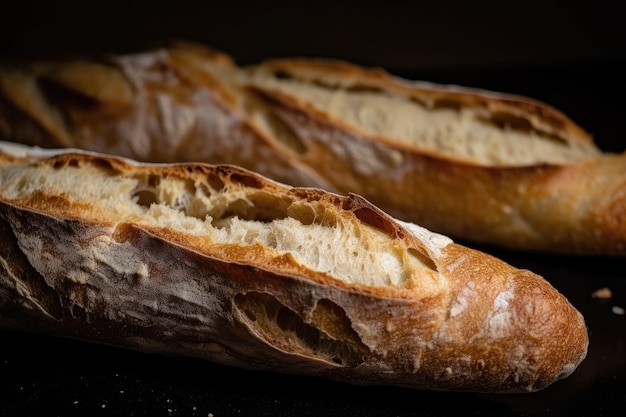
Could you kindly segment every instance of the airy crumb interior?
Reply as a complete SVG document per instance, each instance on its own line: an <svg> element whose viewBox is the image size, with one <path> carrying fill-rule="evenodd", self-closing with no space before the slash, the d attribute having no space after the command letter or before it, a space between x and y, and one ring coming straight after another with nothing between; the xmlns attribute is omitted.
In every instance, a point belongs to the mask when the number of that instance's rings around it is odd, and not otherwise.
<svg viewBox="0 0 626 417"><path fill-rule="evenodd" d="M508 166L518 166L530 164L575 162L596 156L599 152L593 144L575 140L571 141L547 130L541 131L532 127L531 122L523 117L505 113L492 114L451 101L428 102L391 94L376 88L360 88L337 85L330 86L312 81L305 81L290 77L274 78L266 75L256 80L261 89L275 90L296 97L341 122L346 123L369 135L378 136L456 157L469 158L477 163L489 166L501 165Z"/></svg>
<svg viewBox="0 0 626 417"><path fill-rule="evenodd" d="M327 273L348 283L356 283L374 286L401 286L406 284L417 270L431 269L400 241L377 229L361 222L354 216L344 217L314 201L291 200L274 196L260 189L250 188L237 184L231 184L216 190L204 181L194 182L177 178L141 174L129 175L113 175L92 166L55 168L47 167L14 166L3 170L0 176L1 191L6 199L25 198L42 189L54 194L66 196L70 201L96 205L110 212L110 220L121 223L131 221L148 226L164 227L208 239L209 243L241 245L261 244L277 255L289 253L300 263L313 270Z"/></svg>

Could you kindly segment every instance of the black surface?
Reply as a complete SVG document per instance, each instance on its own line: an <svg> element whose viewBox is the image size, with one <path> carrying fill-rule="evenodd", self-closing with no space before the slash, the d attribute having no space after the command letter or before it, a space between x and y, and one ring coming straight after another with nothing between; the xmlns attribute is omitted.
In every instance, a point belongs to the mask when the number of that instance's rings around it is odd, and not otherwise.
<svg viewBox="0 0 626 417"><path fill-rule="evenodd" d="M0 55L9 56L68 51L111 51L138 47L147 41L180 35L208 42L246 61L277 54L333 55L361 63L383 66L402 76L528 95L559 108L592 133L604 150L620 152L626 149L626 68L623 26L616 13L596 5L587 12L583 6L562 9L561 2L548 1L535 3L533 11L521 8L503 14L502 20L492 27L499 2L492 2L493 10L484 5L472 16L470 6L450 16L451 23L446 26L444 1L426 10L428 24L411 30L383 22L388 33L369 33L377 28L370 2L370 20L337 24L337 19L349 17L351 9L333 7L323 10L341 12L330 26L332 37L311 23L277 25L265 33L255 18L263 18L268 28L272 17L297 16L289 2L278 2L287 9L266 10L263 15L237 14L224 5L216 21L198 15L208 7L193 6L186 11L181 4L166 25L167 9L160 1L159 20L152 19L148 10L142 20L144 1L126 9L120 1L116 10L131 13L113 20L113 12L101 5L91 11L82 2L50 2L38 9L28 2L0 2L0 33ZM626 408L626 316L614 313L613 306L626 308L626 260L616 259L553 256L479 247L521 268L527 268L544 276L582 312L588 325L590 340L589 355L572 376L534 394L489 396L466 393L427 392L393 387L360 387L320 379L227 368L204 361L142 353L65 339L0 330L0 416L216 416L457 416L621 416ZM534 32L532 17L541 3L545 10L560 11L550 18L541 17ZM614 298L607 300L592 299L591 292L604 287L611 288ZM477 24L462 26L464 32L453 32L459 22L469 20ZM558 48L558 42L568 39L575 43ZM310 19L318 19L324 14L318 10ZM301 32L283 32L301 27ZM405 13L396 5L396 14ZM339 35L339 26L347 29Z"/></svg>

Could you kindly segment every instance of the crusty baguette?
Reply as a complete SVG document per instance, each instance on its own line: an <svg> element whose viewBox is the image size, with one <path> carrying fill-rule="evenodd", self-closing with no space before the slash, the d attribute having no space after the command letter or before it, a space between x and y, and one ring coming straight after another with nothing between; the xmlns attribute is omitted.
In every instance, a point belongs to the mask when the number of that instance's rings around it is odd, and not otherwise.
<svg viewBox="0 0 626 417"><path fill-rule="evenodd" d="M386 384L424 389L500 393L537 391L572 373L587 354L588 336L583 316L545 278L412 224L397 221L358 195L343 196L314 188L293 188L232 165L184 164L146 164L107 155L74 150L39 150L3 143L0 152L0 326L54 334L152 352L198 357L234 366L325 377L357 384Z"/></svg>
<svg viewBox="0 0 626 417"><path fill-rule="evenodd" d="M238 67L228 55L200 45L175 43L163 48L130 55L7 64L0 69L0 136L6 140L47 147L75 147L120 155L142 161L163 162L188 161L236 164L290 185L319 187L332 192L360 194L393 216L461 240L525 250L572 254L626 256L626 154L604 154L584 130L555 108L528 98L479 90L402 80L379 69L366 69L345 62L317 59L270 60L250 67Z"/></svg>

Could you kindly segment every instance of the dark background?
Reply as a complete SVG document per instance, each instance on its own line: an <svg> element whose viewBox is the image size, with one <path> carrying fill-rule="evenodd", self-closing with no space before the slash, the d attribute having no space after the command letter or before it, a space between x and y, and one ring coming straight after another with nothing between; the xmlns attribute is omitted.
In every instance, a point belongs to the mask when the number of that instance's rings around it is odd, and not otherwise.
<svg viewBox="0 0 626 417"><path fill-rule="evenodd" d="M297 56L340 58L360 65L382 67L395 74L409 78L470 86L530 96L559 108L595 136L597 143L607 151L623 152L626 148L626 81L626 30L619 2L535 0L521 2L499 1L329 1L303 2L270 0L259 2L225 1L66 1L0 0L0 59L65 55L133 52L174 37L205 43L231 55L239 64L254 63L265 58ZM507 251L487 247L479 248L541 274L567 296L586 318L591 342L588 357L573 375L539 393L519 396L488 396L460 393L432 393L392 387L355 387L330 381L227 368L202 361L139 353L81 342L0 330L0 416L66 416L70 415L175 416L332 416L614 416L626 410L626 317L612 312L612 306L626 307L626 259L560 257ZM607 286L614 292L612 300L592 300L592 291Z"/></svg>
<svg viewBox="0 0 626 417"><path fill-rule="evenodd" d="M321 56L347 59L359 64L381 66L395 71L436 70L474 70L584 62L589 63L626 59L626 34L618 1L586 1L530 0L515 2L489 0L463 1L454 0L428 1L367 0L361 1L320 0L309 2L278 0L254 1L164 1L160 0L98 1L62 1L4 0L0 3L1 53L12 55L49 53L122 52L133 51L153 42L174 36L206 42L231 54L241 63L253 62L271 56Z"/></svg>

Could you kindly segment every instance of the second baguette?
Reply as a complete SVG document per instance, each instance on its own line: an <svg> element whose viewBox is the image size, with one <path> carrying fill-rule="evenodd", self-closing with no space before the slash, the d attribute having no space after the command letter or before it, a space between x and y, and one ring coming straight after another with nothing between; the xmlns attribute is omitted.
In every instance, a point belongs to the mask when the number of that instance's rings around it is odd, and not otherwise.
<svg viewBox="0 0 626 417"><path fill-rule="evenodd" d="M584 130L556 109L532 99L486 91L403 80L378 69L366 69L345 62L316 59L274 59L252 66L239 68L227 54L197 44L174 43L165 47L129 55L6 64L0 68L0 139L47 147L77 147L152 162L195 161L236 164L290 185L319 187L328 191L360 194L393 216L461 240L525 250L570 254L626 256L626 154L603 154Z"/></svg>

